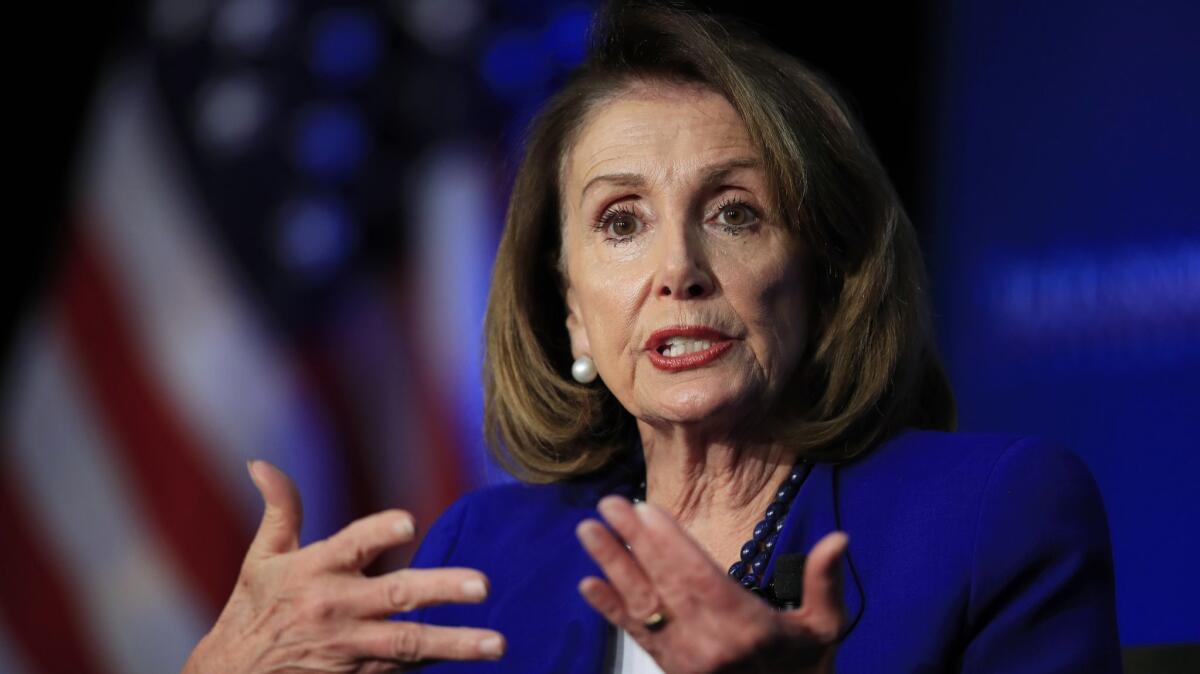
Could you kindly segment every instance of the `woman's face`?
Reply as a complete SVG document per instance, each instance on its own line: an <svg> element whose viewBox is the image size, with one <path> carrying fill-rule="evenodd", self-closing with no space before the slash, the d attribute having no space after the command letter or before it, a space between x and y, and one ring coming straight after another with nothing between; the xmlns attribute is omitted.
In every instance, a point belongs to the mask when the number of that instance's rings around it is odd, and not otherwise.
<svg viewBox="0 0 1200 674"><path fill-rule="evenodd" d="M590 354L604 383L631 414L652 425L701 423L706 426L733 424L774 399L795 368L806 343L808 307L804 250L769 208L771 201L762 162L738 114L723 96L706 88L655 82L637 85L593 109L563 165L563 243L567 277L568 326L574 356Z"/></svg>

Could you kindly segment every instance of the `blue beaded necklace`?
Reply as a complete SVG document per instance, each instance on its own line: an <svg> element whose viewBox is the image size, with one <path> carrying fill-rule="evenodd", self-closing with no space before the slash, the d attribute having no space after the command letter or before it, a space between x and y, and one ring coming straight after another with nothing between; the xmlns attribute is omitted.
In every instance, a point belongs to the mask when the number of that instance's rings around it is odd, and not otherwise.
<svg viewBox="0 0 1200 674"><path fill-rule="evenodd" d="M766 510L764 517L754 528L751 539L742 546L740 553L740 559L730 566L728 574L746 588L761 597L765 590L758 586L769 562L780 531L783 527L786 515L795 497L811 470L811 465L802 457L796 463L777 491L775 498ZM632 499L634 503L645 501L646 482L643 477L636 493Z"/></svg>

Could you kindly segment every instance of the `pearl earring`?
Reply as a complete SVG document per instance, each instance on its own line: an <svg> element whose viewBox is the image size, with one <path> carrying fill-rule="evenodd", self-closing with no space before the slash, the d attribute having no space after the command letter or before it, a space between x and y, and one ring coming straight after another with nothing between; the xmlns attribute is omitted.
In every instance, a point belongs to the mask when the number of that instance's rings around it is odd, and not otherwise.
<svg viewBox="0 0 1200 674"><path fill-rule="evenodd" d="M594 362L591 357L584 355L576 359L572 365L572 376L578 382L584 384L588 384L594 381L597 376L597 370Z"/></svg>

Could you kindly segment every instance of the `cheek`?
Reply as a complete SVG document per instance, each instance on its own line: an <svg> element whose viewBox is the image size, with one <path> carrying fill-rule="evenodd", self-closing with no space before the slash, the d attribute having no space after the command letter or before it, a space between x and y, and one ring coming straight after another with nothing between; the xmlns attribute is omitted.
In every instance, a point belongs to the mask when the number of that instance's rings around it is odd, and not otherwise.
<svg viewBox="0 0 1200 674"><path fill-rule="evenodd" d="M594 352L593 357L611 359L629 350L636 322L638 303L637 291L627 283L611 278L598 279L580 292L581 308L584 314L590 343Z"/></svg>

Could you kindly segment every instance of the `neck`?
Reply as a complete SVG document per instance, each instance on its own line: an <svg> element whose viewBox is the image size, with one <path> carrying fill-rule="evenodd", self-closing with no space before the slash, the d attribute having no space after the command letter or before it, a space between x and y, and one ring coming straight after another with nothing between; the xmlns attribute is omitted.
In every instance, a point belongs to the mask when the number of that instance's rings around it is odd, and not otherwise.
<svg viewBox="0 0 1200 674"><path fill-rule="evenodd" d="M727 563L733 559L741 545L773 499L777 488L789 474L796 458L795 454L776 444L748 444L725 437L714 437L697 430L676 426L657 428L638 421L646 467L646 500L662 507L719 562Z"/></svg>

